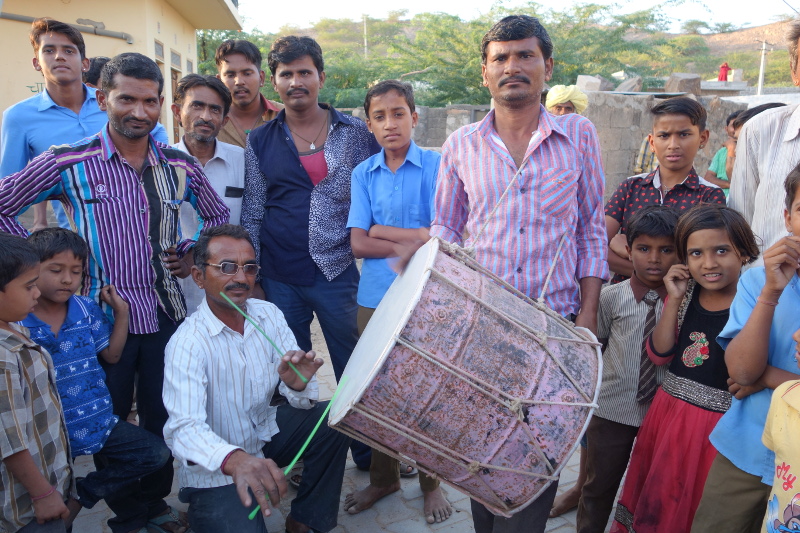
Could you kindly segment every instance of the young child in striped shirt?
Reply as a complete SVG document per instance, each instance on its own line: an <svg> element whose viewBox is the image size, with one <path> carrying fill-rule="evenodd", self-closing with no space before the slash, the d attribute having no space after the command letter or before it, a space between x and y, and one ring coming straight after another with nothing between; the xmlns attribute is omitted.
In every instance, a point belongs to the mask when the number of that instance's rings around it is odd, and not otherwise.
<svg viewBox="0 0 800 533"><path fill-rule="evenodd" d="M662 279L678 260L674 238L678 212L666 206L647 206L635 213L629 223L626 235L628 256L633 265L633 276L623 282L605 287L601 292L598 315L598 339L604 344L602 385L598 398L598 408L587 429L587 477L578 508L577 533L604 532L641 423L664 373L664 368L655 368L647 356L644 343L660 315L663 300L667 293Z"/></svg>

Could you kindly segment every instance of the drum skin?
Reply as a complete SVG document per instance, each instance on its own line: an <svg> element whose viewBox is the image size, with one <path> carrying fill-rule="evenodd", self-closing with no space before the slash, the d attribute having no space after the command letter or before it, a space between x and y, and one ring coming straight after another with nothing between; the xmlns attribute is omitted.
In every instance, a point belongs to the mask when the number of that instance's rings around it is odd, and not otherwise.
<svg viewBox="0 0 800 533"><path fill-rule="evenodd" d="M574 452L594 409L602 372L599 346L590 331L578 329L552 311L515 295L500 281L466 263L470 260L434 238L415 255L405 273L398 277L379 306L359 342L344 373L346 380L331 410L331 426L371 446L414 465L483 504L498 515L509 516L533 502L549 485Z"/></svg>

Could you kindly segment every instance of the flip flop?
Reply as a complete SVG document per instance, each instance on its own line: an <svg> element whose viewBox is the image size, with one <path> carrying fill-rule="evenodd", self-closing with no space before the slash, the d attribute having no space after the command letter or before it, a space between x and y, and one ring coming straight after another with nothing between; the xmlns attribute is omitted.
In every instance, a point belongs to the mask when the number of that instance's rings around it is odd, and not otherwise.
<svg viewBox="0 0 800 533"><path fill-rule="evenodd" d="M169 530L163 528L160 526L170 523L177 523L183 528L179 533L186 533L189 529L189 525L185 513L182 513L170 506L166 514L148 519L147 527L153 529L159 533L174 533Z"/></svg>
<svg viewBox="0 0 800 533"><path fill-rule="evenodd" d="M409 478L418 475L418 470L414 467L403 462L399 463L400 476L405 478Z"/></svg>
<svg viewBox="0 0 800 533"><path fill-rule="evenodd" d="M299 464L294 466L287 477L287 482L293 487L297 490L302 482L302 475L303 465Z"/></svg>

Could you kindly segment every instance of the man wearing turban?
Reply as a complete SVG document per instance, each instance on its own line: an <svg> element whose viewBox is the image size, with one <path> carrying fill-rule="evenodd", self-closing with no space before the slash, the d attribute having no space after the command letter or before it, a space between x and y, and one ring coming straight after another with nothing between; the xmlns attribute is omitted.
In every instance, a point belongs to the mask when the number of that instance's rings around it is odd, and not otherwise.
<svg viewBox="0 0 800 533"><path fill-rule="evenodd" d="M547 94L546 107L551 114L558 115L564 115L572 113L582 114L584 110L588 107L588 97L575 85L556 85L551 88Z"/></svg>

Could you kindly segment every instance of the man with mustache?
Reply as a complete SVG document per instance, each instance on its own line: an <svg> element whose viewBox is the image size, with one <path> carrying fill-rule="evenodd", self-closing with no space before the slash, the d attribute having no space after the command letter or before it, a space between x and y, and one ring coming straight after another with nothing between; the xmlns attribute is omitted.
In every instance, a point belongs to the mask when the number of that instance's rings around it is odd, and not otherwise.
<svg viewBox="0 0 800 533"><path fill-rule="evenodd" d="M604 179L596 130L588 120L576 114L551 116L540 103L543 84L553 73L552 40L536 18L522 15L506 17L494 25L482 40L482 78L497 106L481 122L460 128L449 137L443 148L431 235L462 245L465 230L469 237L465 244L475 250L477 261L531 299L542 296L549 308L596 333L600 288L608 273L603 205ZM543 533L558 486L557 479L534 502L511 518L496 517L482 505L472 500L473 521L476 533Z"/></svg>
<svg viewBox="0 0 800 533"><path fill-rule="evenodd" d="M222 128L229 122L231 106L231 93L218 77L190 74L179 80L175 92L172 108L175 118L184 130L184 136L174 147L196 157L211 185L230 210L229 223L238 225L240 221L241 206L244 187L244 149L221 141L217 138ZM204 295L191 278L179 280L186 300L187 310L190 314L196 310ZM195 235L199 225L195 211L189 204L182 204L181 209L181 228L184 235Z"/></svg>
<svg viewBox="0 0 800 533"><path fill-rule="evenodd" d="M216 50L215 60L218 71L217 77L226 85L232 95L232 105L229 116L230 120L225 123L219 133L219 140L244 148L248 134L253 130L276 117L283 105L267 99L259 92L265 81L265 73L262 67L262 56L260 50L248 40L225 40Z"/></svg>
<svg viewBox="0 0 800 533"><path fill-rule="evenodd" d="M249 234L242 227L227 224L204 231L195 246L192 277L206 294L197 311L180 326L167 347L164 389L164 401L170 416L164 431L168 444L182 464L179 471L180 499L189 504L189 517L195 533L266 533L263 517L271 514L270 503L276 507L288 488L282 469L293 459L310 434L314 435L303 455L303 479L286 520L286 533L332 530L336 525L349 438L323 423L314 430L327 405L318 401L317 371L324 361L313 352L301 352L281 313L273 304L251 297L259 268ZM246 321L234 305L244 310L257 327ZM253 521L247 518L258 504L262 508ZM281 394L282 402L272 402L274 392ZM256 329L260 328L273 341L274 345ZM290 368L290 361L303 377Z"/></svg>
<svg viewBox="0 0 800 533"><path fill-rule="evenodd" d="M52 147L31 161L23 170L0 180L0 230L20 235L27 235L15 217L30 205L46 200L59 200L90 248L81 293L98 301L101 288L112 283L130 307L129 335L118 364L103 364L115 415L125 417L130 413L135 378L140 426L161 437L167 415L162 399L165 345L187 313L177 277L188 276L189 266L180 259L195 244L193 239L178 240L180 203L190 202L202 220L201 228L226 223L230 212L211 186L195 158L155 141L151 135L162 107L163 75L154 61L138 53L124 53L110 60L102 71L98 104L108 115L108 125L98 133L71 145ZM171 460L162 469L140 480L143 492L156 496L158 504L150 507L149 524L170 532L184 533L188 526L163 500L171 491L173 472Z"/></svg>
<svg viewBox="0 0 800 533"><path fill-rule="evenodd" d="M315 313L319 320L330 354L335 375L339 379L358 339L356 297L359 275L350 245L349 230L346 225L350 207L351 172L358 164L381 149L362 120L340 113L331 106L317 101L326 80L321 47L310 37L287 36L276 40L268 55L270 80L286 107L276 118L250 134L245 152L245 191L242 208L242 224L251 235L262 270L261 283L267 298L282 311L302 350L311 350L310 324ZM369 455L362 465L356 457L357 464L369 469Z"/></svg>

